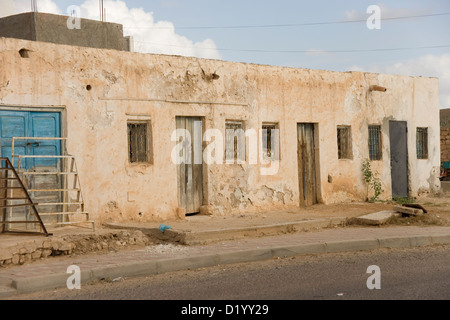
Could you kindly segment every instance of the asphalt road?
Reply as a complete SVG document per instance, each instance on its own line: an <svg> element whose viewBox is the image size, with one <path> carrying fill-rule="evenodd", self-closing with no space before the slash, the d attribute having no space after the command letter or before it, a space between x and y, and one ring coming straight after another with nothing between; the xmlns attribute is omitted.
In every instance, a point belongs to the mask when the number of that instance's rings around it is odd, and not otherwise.
<svg viewBox="0 0 450 320"><path fill-rule="evenodd" d="M60 290L13 297L10 299L91 300L187 300L344 300L392 300L419 299L450 300L450 246L443 246L408 249L383 249L370 252L362 252L308 256L232 265L175 272L139 278L107 280L84 286L79 290ZM367 273L369 266L379 266L379 273ZM380 285L380 289L368 289L368 281L371 286Z"/></svg>

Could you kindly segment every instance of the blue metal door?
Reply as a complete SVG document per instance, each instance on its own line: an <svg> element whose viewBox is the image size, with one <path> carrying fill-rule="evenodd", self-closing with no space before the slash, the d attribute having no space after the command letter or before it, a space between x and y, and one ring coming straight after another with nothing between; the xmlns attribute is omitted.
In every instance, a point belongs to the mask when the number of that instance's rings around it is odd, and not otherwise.
<svg viewBox="0 0 450 320"><path fill-rule="evenodd" d="M20 111L4 111L0 110L0 130L1 156L11 158L12 154L12 137L57 138L61 136L60 119L60 112L42 112ZM26 140L16 140L14 144L14 155L35 155L44 156L61 155L61 142L58 140L49 140L30 139ZM38 167L53 167L57 165L59 159L51 158L28 158L20 164L22 168L28 170ZM12 159L15 166L17 166L17 159Z"/></svg>

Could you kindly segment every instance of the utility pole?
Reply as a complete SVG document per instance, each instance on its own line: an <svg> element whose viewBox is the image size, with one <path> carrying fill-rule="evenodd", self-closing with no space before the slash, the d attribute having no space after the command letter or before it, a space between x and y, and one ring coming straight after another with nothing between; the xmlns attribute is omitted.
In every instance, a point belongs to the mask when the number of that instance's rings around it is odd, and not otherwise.
<svg viewBox="0 0 450 320"><path fill-rule="evenodd" d="M38 12L37 5L37 0L31 0L31 12Z"/></svg>

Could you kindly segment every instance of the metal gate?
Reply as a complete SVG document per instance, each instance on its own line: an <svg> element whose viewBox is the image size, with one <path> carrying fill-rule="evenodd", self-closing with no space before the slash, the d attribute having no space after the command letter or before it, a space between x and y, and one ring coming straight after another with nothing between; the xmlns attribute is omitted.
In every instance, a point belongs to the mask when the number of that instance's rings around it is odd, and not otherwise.
<svg viewBox="0 0 450 320"><path fill-rule="evenodd" d="M392 193L393 197L409 197L409 186L408 163L407 131L407 122L403 121L390 121L389 127L390 143L390 149L391 157L390 161L391 165Z"/></svg>

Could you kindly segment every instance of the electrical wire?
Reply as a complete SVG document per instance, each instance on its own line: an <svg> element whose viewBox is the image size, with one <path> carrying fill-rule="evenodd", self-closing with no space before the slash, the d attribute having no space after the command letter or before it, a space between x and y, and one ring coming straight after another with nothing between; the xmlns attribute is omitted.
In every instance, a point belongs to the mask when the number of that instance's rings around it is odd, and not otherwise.
<svg viewBox="0 0 450 320"><path fill-rule="evenodd" d="M415 47L386 48L365 49L333 50L271 50L249 49L232 49L224 48L202 47L186 46L167 44L150 42L140 41L134 41L137 43L152 44L150 45L183 48L187 49L188 48L204 50L232 51L241 52L267 53L353 53L370 52L393 51L419 50L422 49L429 49L450 48L450 44L446 45L427 46Z"/></svg>
<svg viewBox="0 0 450 320"><path fill-rule="evenodd" d="M188 26L176 27L176 29L192 30L199 29L240 29L263 28L277 28L296 27L311 26L322 25L345 24L366 22L368 19L362 19L360 20L344 20L340 21L318 22L302 23L280 24L256 25L247 25L213 26ZM450 11L445 13L427 14L421 15L403 16L387 18L383 18L382 21L389 21L407 19L444 16L450 15ZM175 27L157 27L154 26L150 27L124 27L124 29L172 29Z"/></svg>

